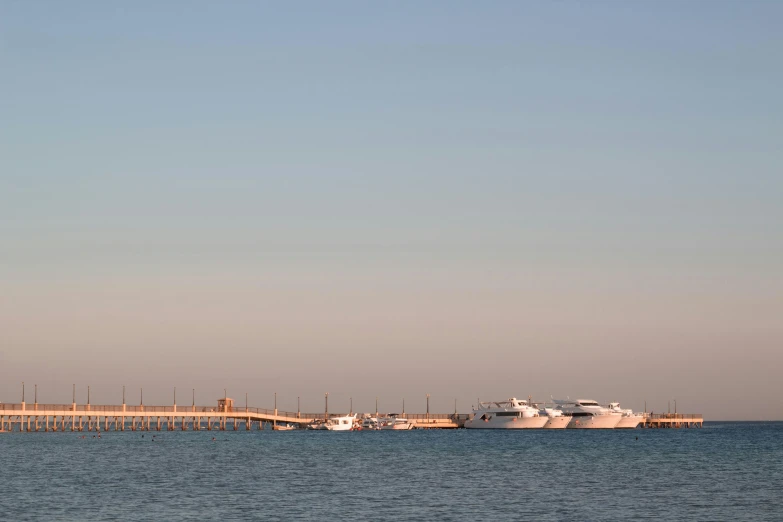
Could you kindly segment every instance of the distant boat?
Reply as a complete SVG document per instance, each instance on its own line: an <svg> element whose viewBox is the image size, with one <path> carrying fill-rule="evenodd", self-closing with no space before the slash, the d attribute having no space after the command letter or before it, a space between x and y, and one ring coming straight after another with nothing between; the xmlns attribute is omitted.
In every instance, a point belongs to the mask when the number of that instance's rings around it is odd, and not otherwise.
<svg viewBox="0 0 783 522"><path fill-rule="evenodd" d="M573 400L553 400L557 404L559 410L566 414L571 415L572 419L566 428L573 429L611 429L615 428L623 416L619 413L613 412L606 408L599 405L596 401L583 399Z"/></svg>
<svg viewBox="0 0 783 522"><path fill-rule="evenodd" d="M376 417L367 416L362 420L361 427L362 430L376 430L380 429L379 424L379 419Z"/></svg>
<svg viewBox="0 0 783 522"><path fill-rule="evenodd" d="M644 415L641 413L634 413L632 409L622 409L619 402L612 402L608 404L608 409L613 412L621 414L621 420L614 428L632 429L637 427L644 419Z"/></svg>
<svg viewBox="0 0 783 522"><path fill-rule="evenodd" d="M278 431L290 431L294 430L299 429L296 425L292 424L288 423L290 424L281 424L273 425L273 430Z"/></svg>
<svg viewBox="0 0 783 522"><path fill-rule="evenodd" d="M473 408L473 418L465 421L465 428L472 429L519 429L544 428L550 417L540 415L539 410L529 405L526 400L520 400L513 398L506 401L490 402L480 402L477 408Z"/></svg>
<svg viewBox="0 0 783 522"><path fill-rule="evenodd" d="M356 413L351 415L331 417L324 423L320 425L317 429L333 431L351 431L354 427L354 423L356 419Z"/></svg>
<svg viewBox="0 0 783 522"><path fill-rule="evenodd" d="M396 414L391 414L386 418L379 419L380 427L381 430L409 430L413 428L413 424L409 422L407 418L400 417Z"/></svg>
<svg viewBox="0 0 783 522"><path fill-rule="evenodd" d="M554 408L542 407L539 411L540 415L548 417L548 422L544 425L544 429L565 429L572 419L571 415L566 414L562 411Z"/></svg>

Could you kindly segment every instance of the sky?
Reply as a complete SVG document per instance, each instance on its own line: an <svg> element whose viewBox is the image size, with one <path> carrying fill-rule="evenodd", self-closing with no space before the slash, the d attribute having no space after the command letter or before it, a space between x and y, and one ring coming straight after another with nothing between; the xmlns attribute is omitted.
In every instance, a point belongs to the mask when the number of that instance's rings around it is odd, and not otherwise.
<svg viewBox="0 0 783 522"><path fill-rule="evenodd" d="M428 393L432 412L467 411L479 399L587 397L640 410L703 413L707 420L783 420L783 159L782 2L565 1L521 2L131 2L4 2L0 4L0 402L20 402L23 380L29 403L36 383L40 403L70 402L73 383L82 402L118 404L125 384L130 403L170 404L175 386L181 403L212 404L225 393L251 405L291 410L322 412L327 391L331 410L374 411L377 396L380 411L424 412Z"/></svg>

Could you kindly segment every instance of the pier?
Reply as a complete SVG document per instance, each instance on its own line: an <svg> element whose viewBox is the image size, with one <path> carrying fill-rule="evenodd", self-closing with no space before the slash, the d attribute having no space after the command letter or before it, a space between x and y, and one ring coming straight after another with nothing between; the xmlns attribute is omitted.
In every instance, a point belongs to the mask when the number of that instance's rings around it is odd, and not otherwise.
<svg viewBox="0 0 783 522"><path fill-rule="evenodd" d="M699 428L703 427L703 416L700 414L691 414L666 413L662 414L646 414L643 422L642 427L647 428Z"/></svg>
<svg viewBox="0 0 783 522"><path fill-rule="evenodd" d="M131 405L52 404L0 403L0 432L22 431L27 432L135 431L216 430L263 429L264 424L294 424L303 427L308 424L323 420L330 415L347 415L327 412L315 414L311 413L291 412L249 407L234 407L232 399L219 399L217 406L163 406ZM464 414L405 414L417 429L442 428L461 428L469 416Z"/></svg>
<svg viewBox="0 0 783 522"><path fill-rule="evenodd" d="M343 416L347 413L329 413L327 407L323 413L302 413L250 407L236 407L232 399L227 397L218 400L215 406L181 406L174 404L169 406L127 405L100 405L69 403L71 404L0 403L0 432L32 432L133 431L216 430L263 429L265 425L297 425L302 428L309 424L323 421L330 416ZM414 429L452 429L463 428L466 422L472 415L455 413L446 414L428 413L417 414L403 413ZM645 413L639 428L702 428L704 417L700 414L665 413L660 414Z"/></svg>

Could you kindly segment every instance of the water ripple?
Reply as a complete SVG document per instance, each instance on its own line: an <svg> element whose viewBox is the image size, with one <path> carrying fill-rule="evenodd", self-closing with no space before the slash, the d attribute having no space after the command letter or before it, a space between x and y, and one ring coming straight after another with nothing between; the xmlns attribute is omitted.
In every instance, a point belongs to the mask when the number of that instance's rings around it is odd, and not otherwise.
<svg viewBox="0 0 783 522"><path fill-rule="evenodd" d="M778 492L783 491L783 423L708 423L701 430L425 431L340 433L320 432L148 432L143 439L139 432L103 433L101 439L69 433L13 433L0 435L2 489L0 511L7 520L248 520L272 518L306 520L329 518L339 520L521 520L684 518L704 520L780 520L783 506Z"/></svg>

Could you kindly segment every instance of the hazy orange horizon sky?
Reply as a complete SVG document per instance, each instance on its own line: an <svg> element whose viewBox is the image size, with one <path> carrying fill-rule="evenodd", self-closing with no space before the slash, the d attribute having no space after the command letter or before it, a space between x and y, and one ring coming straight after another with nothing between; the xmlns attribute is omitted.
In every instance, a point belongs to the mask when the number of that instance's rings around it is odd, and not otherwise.
<svg viewBox="0 0 783 522"><path fill-rule="evenodd" d="M783 420L783 211L781 69L781 4L757 2L591 4L567 3L342 4L295 6L139 3L121 8L103 3L13 3L0 6L0 115L0 402L19 402L23 380L30 403L37 383L39 403L70 402L74 382L82 403L89 384L93 403L118 403L126 384L128 404L136 403L142 386L145 403L170 403L175 385L179 403L213 404L224 393L250 406L271 407L276 391L280 410L322 411L325 391L332 410L374 411L377 396L382 411L424 411L427 392L434 412L468 411L477 399L584 397L641 409L701 413L709 420Z"/></svg>

